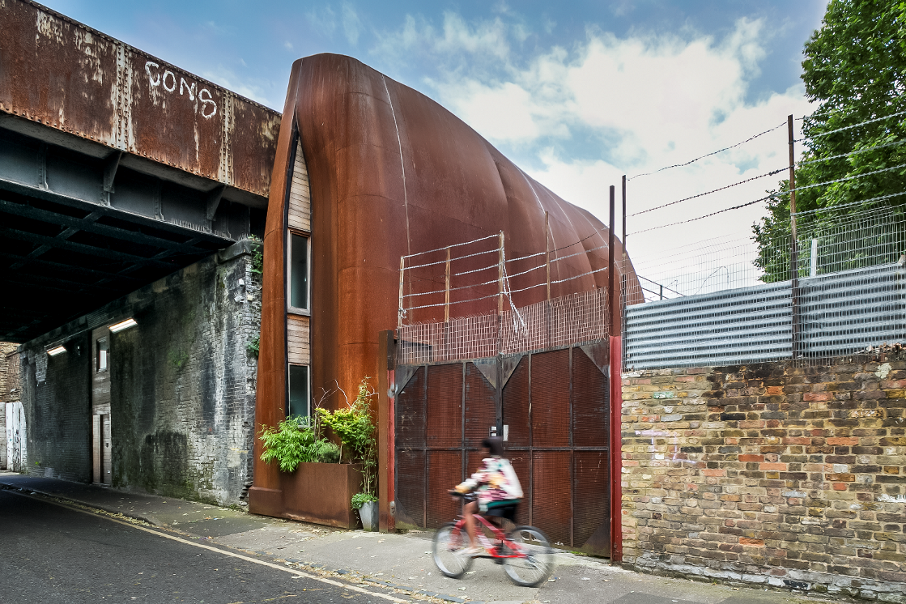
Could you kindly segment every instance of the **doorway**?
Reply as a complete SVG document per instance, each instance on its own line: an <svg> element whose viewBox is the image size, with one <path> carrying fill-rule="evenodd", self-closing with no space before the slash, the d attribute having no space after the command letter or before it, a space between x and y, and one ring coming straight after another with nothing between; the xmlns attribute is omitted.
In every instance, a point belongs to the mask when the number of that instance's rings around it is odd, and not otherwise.
<svg viewBox="0 0 906 604"><path fill-rule="evenodd" d="M92 477L93 483L111 485L112 473L111 453L112 449L110 411L110 331L106 326L92 331L92 362L91 369L92 373L91 402L92 424L92 460L93 464Z"/></svg>

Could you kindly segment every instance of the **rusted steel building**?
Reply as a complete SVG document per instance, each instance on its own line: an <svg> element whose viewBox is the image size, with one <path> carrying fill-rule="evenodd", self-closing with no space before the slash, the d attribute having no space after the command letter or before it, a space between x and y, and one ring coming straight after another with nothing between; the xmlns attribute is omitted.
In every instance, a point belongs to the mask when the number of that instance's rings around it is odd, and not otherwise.
<svg viewBox="0 0 906 604"><path fill-rule="evenodd" d="M471 128L434 101L351 58L337 55L319 55L298 60L293 67L277 145L264 242L265 258L256 424L274 425L287 414L307 414L312 399L339 386L350 393L364 376L378 376L378 394L386 399L387 350L380 345L379 332L397 327L401 292L422 289L417 272L400 279L400 257L503 233L503 246L510 257L546 253L552 240L557 246L572 245L566 261L556 264L551 297L605 287L608 282L608 229L595 216L563 200L524 173ZM256 450L255 482L250 492L250 510L264 514L293 517L303 515L293 494L295 477L259 461ZM515 276L511 281L513 307L523 307L546 300L546 288L525 288L538 274ZM497 298L458 304L453 316L479 315L498 311ZM443 305L415 310L406 320L424 322L444 320ZM392 482L393 455L382 457L382 482ZM476 257L459 264L459 271L479 270L487 260ZM382 410L378 413L386 446L391 418ZM332 408L344 399L335 397L322 402ZM618 240L614 256L623 256ZM605 445L610 435L599 434Z"/></svg>

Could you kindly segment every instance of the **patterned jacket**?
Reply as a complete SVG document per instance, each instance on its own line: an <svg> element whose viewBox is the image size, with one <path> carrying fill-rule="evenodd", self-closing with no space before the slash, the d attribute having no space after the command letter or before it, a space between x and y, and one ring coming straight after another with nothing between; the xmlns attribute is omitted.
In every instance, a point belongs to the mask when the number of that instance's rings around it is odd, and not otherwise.
<svg viewBox="0 0 906 604"><path fill-rule="evenodd" d="M489 503L501 501L518 500L523 498L523 492L518 478L512 466L508 460L501 457L494 456L483 459L482 467L468 479L455 487L456 492L466 493L477 489L479 508L485 512Z"/></svg>

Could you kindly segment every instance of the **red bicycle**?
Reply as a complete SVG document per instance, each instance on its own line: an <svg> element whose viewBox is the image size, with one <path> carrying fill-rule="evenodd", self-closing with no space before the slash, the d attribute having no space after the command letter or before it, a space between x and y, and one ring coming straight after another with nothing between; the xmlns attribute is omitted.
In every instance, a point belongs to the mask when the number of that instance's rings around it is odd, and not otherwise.
<svg viewBox="0 0 906 604"><path fill-rule="evenodd" d="M548 579L554 568L553 551L547 538L540 529L530 526L518 526L507 533L480 515L475 513L477 537L485 553L476 557L492 558L498 564L502 564L507 575L518 586L536 587ZM433 543L433 558L440 572L451 578L459 578L468 571L472 564L473 556L461 553L470 545L464 518L460 515L455 522L448 523L439 528L435 535ZM513 521L516 505L510 510L501 510L501 515ZM474 495L467 494L462 497L466 501L474 500ZM492 534L493 542L485 535L484 528Z"/></svg>

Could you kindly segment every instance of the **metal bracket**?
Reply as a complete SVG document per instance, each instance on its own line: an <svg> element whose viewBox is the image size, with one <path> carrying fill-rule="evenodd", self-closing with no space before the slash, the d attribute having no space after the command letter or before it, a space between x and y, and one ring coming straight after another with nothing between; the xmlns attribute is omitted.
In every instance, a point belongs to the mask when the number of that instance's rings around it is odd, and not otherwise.
<svg viewBox="0 0 906 604"><path fill-rule="evenodd" d="M105 160L104 168L102 202L106 205L111 205L110 195L115 192L114 183L119 164L123 154L123 151L115 151L108 156Z"/></svg>
<svg viewBox="0 0 906 604"><path fill-rule="evenodd" d="M227 185L218 185L208 193L206 203L206 219L209 221L213 221Z"/></svg>
<svg viewBox="0 0 906 604"><path fill-rule="evenodd" d="M37 156L37 186L42 189L48 189L47 174L47 163L46 159L47 153L47 143L41 142L38 149Z"/></svg>
<svg viewBox="0 0 906 604"><path fill-rule="evenodd" d="M123 152L121 151L116 151L109 155L105 160L103 183L103 190L107 193L112 193L115 191L114 186L114 181Z"/></svg>

